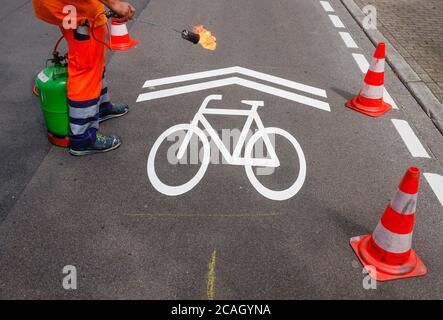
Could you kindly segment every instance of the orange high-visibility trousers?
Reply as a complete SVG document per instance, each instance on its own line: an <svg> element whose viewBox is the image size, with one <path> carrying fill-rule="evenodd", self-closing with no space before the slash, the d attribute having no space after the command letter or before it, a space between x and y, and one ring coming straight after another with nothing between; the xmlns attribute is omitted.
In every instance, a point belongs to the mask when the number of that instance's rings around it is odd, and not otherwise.
<svg viewBox="0 0 443 320"><path fill-rule="evenodd" d="M92 36L90 28L88 28L89 39L83 40L79 40L74 37L74 30L66 30L61 28L64 36L68 44L68 73L67 92L69 109L70 127L70 138L72 147L84 147L93 144L96 138L96 133L99 127L99 111L104 108L108 108L110 104L104 74L106 55L106 47ZM102 25L94 29L95 38L103 42L106 42L106 25Z"/></svg>

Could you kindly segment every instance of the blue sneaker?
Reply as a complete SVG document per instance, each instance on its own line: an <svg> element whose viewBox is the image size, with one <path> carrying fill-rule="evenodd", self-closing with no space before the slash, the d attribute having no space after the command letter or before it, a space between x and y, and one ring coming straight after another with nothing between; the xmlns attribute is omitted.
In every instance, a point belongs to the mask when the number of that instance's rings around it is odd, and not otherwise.
<svg viewBox="0 0 443 320"><path fill-rule="evenodd" d="M118 136L114 135L108 135L96 134L96 140L94 144L90 146L82 148L75 148L71 147L69 150L69 154L76 156L90 155L91 154L108 152L117 148L121 145L122 141Z"/></svg>
<svg viewBox="0 0 443 320"><path fill-rule="evenodd" d="M106 110L100 113L99 119L99 123L113 118L120 117L124 115L129 112L129 106L126 104L111 104L111 106L110 110Z"/></svg>

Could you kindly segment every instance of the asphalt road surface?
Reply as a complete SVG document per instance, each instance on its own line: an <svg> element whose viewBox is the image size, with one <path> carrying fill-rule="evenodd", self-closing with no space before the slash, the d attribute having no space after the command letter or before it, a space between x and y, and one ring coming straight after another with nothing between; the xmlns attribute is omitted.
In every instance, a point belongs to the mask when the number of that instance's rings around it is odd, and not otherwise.
<svg viewBox="0 0 443 320"><path fill-rule="evenodd" d="M0 17L0 41L4 44L0 58L0 82L1 86L0 95L3 106L0 110L0 148L1 152L0 163L0 222L5 218L18 199L51 147L47 142L44 124L38 102L36 104L35 96L26 89L33 85L36 76L45 65L46 59L51 58L51 52L60 33L57 27L45 23L35 18L31 0L6 0L1 2L2 10ZM134 0L132 2L140 14L150 0ZM66 50L63 41L60 46L61 52ZM111 59L113 54L108 55ZM129 27L133 24L129 23Z"/></svg>
<svg viewBox="0 0 443 320"><path fill-rule="evenodd" d="M212 0L166 1L152 0L131 28L131 35L141 42L136 49L115 53L107 70L112 100L130 102L131 112L123 118L102 124L101 132L120 134L124 144L112 153L80 158L71 157L65 149L50 146L45 140L41 115L35 114L26 133L39 141L39 163L0 225L0 298L29 298L257 299L302 299L355 298L360 299L443 298L443 209L432 187L422 178L416 217L413 247L429 269L427 276L377 284L377 290L366 290L362 284L365 276L349 244L350 237L372 232L407 167L415 164L427 173L442 174L442 137L388 66L386 72L386 88L399 107L380 118L370 118L344 107L344 102L360 90L363 74L352 54L362 54L370 61L374 48L339 0L329 2L346 28L336 28L319 1ZM191 121L205 98L214 94L223 96L223 100L210 102L209 108L240 109L242 99L264 101L257 111L265 127L278 127L294 137L303 151L306 167L306 177L295 195L283 201L271 200L255 189L257 181L251 183L244 166L211 161L205 174L196 186L181 195L167 195L156 189L147 174L148 157L158 137L170 127ZM303 163L287 139L277 135L274 146L281 164L269 175L258 176L258 181L270 189L283 190L289 187L303 169ZM196 174L202 163L172 165L166 156L177 141L165 141L158 150L154 164L155 172L163 183L171 185L183 184ZM181 39L179 34L164 28L148 26L141 20L181 29L202 23L217 36L217 50L211 51ZM392 119L406 120L423 146L422 157L413 156L393 124ZM206 117L219 134L244 127L245 117L211 115ZM62 268L71 264L77 268L77 290L64 290ZM145 81L221 69L209 75L183 77L151 82L144 88ZM24 162L30 154L9 155L2 143L2 153ZM357 47L343 40L338 32L349 32ZM27 103L38 110L38 101L29 99ZM49 44L54 38L51 33L44 37ZM3 73L1 83L9 79ZM39 60L46 56L39 50ZM31 72L22 78L32 79ZM31 90L24 87L16 93ZM20 107L12 102L8 107Z"/></svg>

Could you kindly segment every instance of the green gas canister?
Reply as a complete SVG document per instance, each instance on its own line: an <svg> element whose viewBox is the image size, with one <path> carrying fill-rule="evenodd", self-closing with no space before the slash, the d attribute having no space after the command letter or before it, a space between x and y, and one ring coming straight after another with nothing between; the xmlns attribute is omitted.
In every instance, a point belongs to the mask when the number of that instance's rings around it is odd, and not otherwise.
<svg viewBox="0 0 443 320"><path fill-rule="evenodd" d="M69 121L67 95L67 80L68 76L67 67L65 64L55 63L54 65L45 67L37 76L35 81L36 87L36 91L39 97L41 107L48 133L48 137L51 143L61 146L67 147L69 143L68 134L69 136Z"/></svg>

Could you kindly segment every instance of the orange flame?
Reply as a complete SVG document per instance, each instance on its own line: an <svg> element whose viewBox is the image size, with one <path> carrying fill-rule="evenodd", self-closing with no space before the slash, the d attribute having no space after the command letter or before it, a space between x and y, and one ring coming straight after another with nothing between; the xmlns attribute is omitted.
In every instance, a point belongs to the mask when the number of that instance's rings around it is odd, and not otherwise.
<svg viewBox="0 0 443 320"><path fill-rule="evenodd" d="M216 39L209 30L205 29L204 25L199 25L194 27L193 31L198 34L199 34L200 38L199 43L203 48L210 50L215 50L216 48Z"/></svg>

